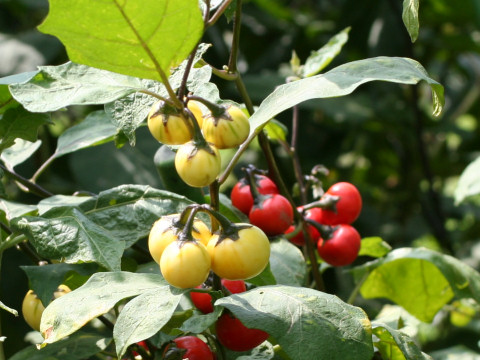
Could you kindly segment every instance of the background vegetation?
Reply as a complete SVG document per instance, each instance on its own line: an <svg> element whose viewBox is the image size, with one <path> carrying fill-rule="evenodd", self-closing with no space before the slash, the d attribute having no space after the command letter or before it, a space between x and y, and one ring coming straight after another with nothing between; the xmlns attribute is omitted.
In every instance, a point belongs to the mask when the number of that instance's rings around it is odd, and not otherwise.
<svg viewBox="0 0 480 360"><path fill-rule="evenodd" d="M346 62L381 55L413 58L421 63L432 77L445 87L446 106L440 117L432 118L430 91L427 85L411 86L383 83L362 85L353 95L340 98L309 101L300 105L301 132L298 152L306 173L316 164L323 164L330 172L324 179L325 187L341 179L355 183L362 193L365 208L355 224L362 236L380 236L394 248L406 246L423 246L444 250L480 270L480 210L478 198L472 197L460 203L455 203L456 185L463 170L479 156L480 132L479 122L480 106L480 6L477 0L465 0L461 4L445 0L422 0L420 4L420 30L418 40L412 43L401 18L403 4L398 0L366 0L361 3L351 0L300 1L274 0L245 1L240 66L253 101L257 104L288 77L293 50L303 62L313 49L318 49L341 30L350 27L349 40L327 69ZM37 182L53 193L71 194L79 189L95 193L124 183L147 184L161 189L162 185L153 165L153 155L159 146L143 127L137 133L137 146L118 150L110 143L58 158ZM0 77L35 69L39 65L58 65L68 60L63 47L56 38L40 33L35 28L48 13L48 2L44 0L2 0L0 4ZM445 313L440 313L434 321L435 329L426 326L419 338L428 353L462 343L477 353L480 322L476 319L465 327L456 327L450 324ZM71 107L52 114L52 125L40 128L42 151L15 169L27 178L54 152L58 134L78 121L93 107ZM18 309L28 285L26 276L18 265L32 265L31 258L13 247L4 256L0 298L11 307ZM220 68L227 57L232 25L224 19L207 32L204 42L215 42L216 46L206 54L206 61ZM3 334L10 339L6 351L7 358L27 344L25 336L29 329L21 318L2 311ZM345 297L351 280L340 270L330 269L325 273L327 291ZM4 180L1 197L26 203L35 200ZM284 175L293 183L292 168L282 148L278 146L275 153L281 162ZM235 98L236 93L230 84L217 81L224 98ZM285 111L277 119L288 126L292 111ZM368 309L374 317L383 304L374 302ZM252 149L243 161L260 161ZM228 194L231 183L222 188Z"/></svg>

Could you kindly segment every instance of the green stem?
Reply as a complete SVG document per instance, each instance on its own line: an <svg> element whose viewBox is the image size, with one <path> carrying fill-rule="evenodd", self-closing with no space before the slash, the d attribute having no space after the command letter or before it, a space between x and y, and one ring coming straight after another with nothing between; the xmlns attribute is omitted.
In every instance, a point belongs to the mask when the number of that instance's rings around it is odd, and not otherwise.
<svg viewBox="0 0 480 360"><path fill-rule="evenodd" d="M46 160L34 174L31 178L30 181L34 183L36 183L36 181L38 178L48 167L56 158L55 153L54 153Z"/></svg>
<svg viewBox="0 0 480 360"><path fill-rule="evenodd" d="M146 89L143 89L138 92L143 93L149 95L163 101L172 105L173 106L175 105L171 100L164 97L156 93Z"/></svg>
<svg viewBox="0 0 480 360"><path fill-rule="evenodd" d="M19 235L12 238L9 236L6 240L1 242L0 245L0 252L2 252L7 249L11 247L15 246L26 240L26 237L23 235Z"/></svg>

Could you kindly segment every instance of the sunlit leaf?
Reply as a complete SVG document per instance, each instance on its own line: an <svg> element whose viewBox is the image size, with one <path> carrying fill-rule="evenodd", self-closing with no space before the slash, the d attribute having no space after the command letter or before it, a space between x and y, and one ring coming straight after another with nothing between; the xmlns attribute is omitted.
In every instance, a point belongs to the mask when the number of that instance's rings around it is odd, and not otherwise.
<svg viewBox="0 0 480 360"><path fill-rule="evenodd" d="M468 197L473 196L480 194L480 156L477 159L470 163L462 173L458 182L457 186L455 190L455 203L458 205Z"/></svg>
<svg viewBox="0 0 480 360"><path fill-rule="evenodd" d="M419 30L419 19L418 15L419 7L419 0L404 0L403 5L402 18L405 26L410 36L412 42L415 42L418 36Z"/></svg>

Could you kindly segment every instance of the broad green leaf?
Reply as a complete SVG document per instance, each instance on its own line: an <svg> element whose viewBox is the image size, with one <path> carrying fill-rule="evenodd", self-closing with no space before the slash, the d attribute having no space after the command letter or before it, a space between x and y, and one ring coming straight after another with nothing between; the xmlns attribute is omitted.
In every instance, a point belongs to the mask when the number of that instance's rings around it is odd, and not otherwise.
<svg viewBox="0 0 480 360"><path fill-rule="evenodd" d="M258 275L254 277L247 280L248 283L258 286L272 285L276 285L278 283L277 282L272 271L269 263L266 268Z"/></svg>
<svg viewBox="0 0 480 360"><path fill-rule="evenodd" d="M423 248L401 248L390 252L385 258L379 259L358 267L354 271L356 277L368 276L360 289L361 295L365 298L386 298L401 306L420 320L427 322L431 322L436 313L455 296L459 298L472 298L480 302L480 274L475 270L454 257Z"/></svg>
<svg viewBox="0 0 480 360"><path fill-rule="evenodd" d="M266 133L269 139L274 140L279 140L286 141L286 135L288 134L288 130L287 127L280 122L274 119L270 120L265 127L265 129Z"/></svg>
<svg viewBox="0 0 480 360"><path fill-rule="evenodd" d="M354 91L358 86L371 81L385 81L404 84L415 84L422 80L427 82L432 88L433 103L434 109L433 114L437 116L441 111L444 103L443 88L439 83L430 78L421 64L412 59L393 57L377 57L352 62L341 65L325 73L279 86L261 103L258 109L250 118L251 132L250 137L259 133L267 122L281 112L307 100L318 98L329 98L348 95Z"/></svg>
<svg viewBox="0 0 480 360"><path fill-rule="evenodd" d="M169 192L155 189L151 187L142 185L123 185L112 189L104 191L79 205L89 219L108 231L118 241L125 241L126 248L130 246L140 239L144 238L148 235L153 224L157 219L164 215L181 212L185 207L193 203L193 202L182 196Z"/></svg>
<svg viewBox="0 0 480 360"><path fill-rule="evenodd" d="M459 179L457 186L455 190L455 202L457 205L464 201L466 198L480 194L480 157L469 164L462 173Z"/></svg>
<svg viewBox="0 0 480 360"><path fill-rule="evenodd" d="M106 349L111 342L111 338L106 338L101 335L78 332L70 337L44 348L39 350L36 345L29 346L18 352L9 359L12 360L64 360L68 357L68 360L77 360L86 359Z"/></svg>
<svg viewBox="0 0 480 360"><path fill-rule="evenodd" d="M69 62L58 66L42 66L37 74L27 82L10 85L10 90L15 99L19 102L28 110L34 112L48 112L57 110L72 105L105 104L144 88L140 79L114 73L74 63ZM94 6L87 6L88 10Z"/></svg>
<svg viewBox="0 0 480 360"><path fill-rule="evenodd" d="M49 117L45 114L34 114L27 111L20 107L15 107L7 110L0 118L0 152L5 149L13 145L14 145L15 139L20 138L34 143L37 139L38 126L39 127L49 122Z"/></svg>
<svg viewBox="0 0 480 360"><path fill-rule="evenodd" d="M98 225L76 208L68 207L58 207L46 212L42 217L26 216L14 219L11 224L13 228L25 234L40 255L48 259L63 259L66 263L95 262L112 271L120 270L120 260L125 247L124 241L117 238L106 229Z"/></svg>
<svg viewBox="0 0 480 360"><path fill-rule="evenodd" d="M12 96L8 87L8 85L18 83L22 83L31 79L37 72L36 71L32 72L27 72L23 73L0 78L0 115L4 113L8 108L18 107L18 103Z"/></svg>
<svg viewBox="0 0 480 360"><path fill-rule="evenodd" d="M230 221L238 223L239 222L248 222L248 218L231 203L231 199L226 195L222 193L219 194L220 204L220 209L221 214L227 217ZM205 195L206 202L210 202L210 195Z"/></svg>
<svg viewBox="0 0 480 360"><path fill-rule="evenodd" d="M162 277L154 274L138 274L126 272L101 272L95 274L81 287L53 301L44 311L40 328L45 340L43 344L49 344L57 341L73 333L82 327L91 320L110 311L120 300L136 296L166 286L166 284Z"/></svg>
<svg viewBox="0 0 480 360"><path fill-rule="evenodd" d="M33 205L24 204L0 199L0 210L4 212L7 220L10 221L15 218L24 215L37 211L37 206Z"/></svg>
<svg viewBox="0 0 480 360"><path fill-rule="evenodd" d="M118 317L114 327L113 334L116 346L116 351L119 358L125 353L128 346L132 344L150 337L156 333L168 322L179 303L182 296L185 291L178 290L166 285L165 286L153 289L147 292L141 294L126 304Z"/></svg>
<svg viewBox="0 0 480 360"><path fill-rule="evenodd" d="M147 79L162 80L161 73L168 75L171 68L178 66L190 53L202 35L204 24L197 0L133 0L129 1L109 0L104 1L78 0L74 2L62 0L50 0L50 8L48 16L44 23L39 26L39 30L58 37L66 47L70 59L75 62L119 73Z"/></svg>
<svg viewBox="0 0 480 360"><path fill-rule="evenodd" d="M1 154L1 158L8 169L13 169L17 165L22 163L29 158L32 154L36 152L41 145L41 140L37 140L36 142L32 142L17 138L14 145L9 148L4 150Z"/></svg>
<svg viewBox="0 0 480 360"><path fill-rule="evenodd" d="M18 316L18 311L5 305L4 303L0 301L0 309L2 309L14 315L14 316Z"/></svg>
<svg viewBox="0 0 480 360"><path fill-rule="evenodd" d="M52 299L54 293L57 289L59 285L63 283L67 274L72 272L76 272L83 275L91 275L97 270L97 266L91 266L94 264L71 264L62 263L58 264L52 264L41 266L21 266L22 270L24 270L29 280L30 287L40 299L46 307Z"/></svg>
<svg viewBox="0 0 480 360"><path fill-rule="evenodd" d="M418 37L419 29L419 19L418 15L419 7L419 0L404 0L403 5L402 18L405 26L410 36L412 43L415 42Z"/></svg>
<svg viewBox="0 0 480 360"><path fill-rule="evenodd" d="M270 268L278 284L293 286L304 286L307 273L306 263L302 252L297 247L287 240L283 238L278 239L278 240L271 242Z"/></svg>
<svg viewBox="0 0 480 360"><path fill-rule="evenodd" d="M91 198L88 196L77 196L59 195L56 195L43 199L37 204L38 210L39 215L42 215L46 212L53 208L58 207L69 207L67 206L75 207Z"/></svg>
<svg viewBox="0 0 480 360"><path fill-rule="evenodd" d="M384 241L379 237L369 237L361 239L361 247L359 252L359 256L368 256L378 258L386 255L392 249L390 245Z"/></svg>
<svg viewBox="0 0 480 360"><path fill-rule="evenodd" d="M337 34L330 39L329 42L320 49L312 52L301 69L301 77L303 78L310 77L317 74L330 64L331 61L338 55L341 50L343 46L348 40L348 34L350 30L350 26Z"/></svg>
<svg viewBox="0 0 480 360"><path fill-rule="evenodd" d="M416 343L408 335L385 324L372 321L373 333L377 338L374 342L375 347L377 348L384 359L395 360L433 360L430 356L422 352Z"/></svg>
<svg viewBox="0 0 480 360"><path fill-rule="evenodd" d="M254 289L241 294L236 294L217 300L215 304L226 307L248 327L261 329L271 335L291 359L309 359L314 354L315 358L337 360L371 360L373 353L373 349L370 323L365 313L359 308L346 304L335 296L311 289L305 288L282 286L267 286Z"/></svg>
<svg viewBox="0 0 480 360"><path fill-rule="evenodd" d="M113 140L116 133L116 128L112 125L111 120L107 114L103 111L96 111L89 114L81 123L69 128L62 133L58 139L57 146L54 154L55 158L59 157L72 152L89 147L100 145Z"/></svg>
<svg viewBox="0 0 480 360"><path fill-rule="evenodd" d="M222 309L221 307L216 306L212 313L205 314L195 313L189 318L185 320L182 324L180 328L183 332L188 332L198 334L203 332L216 322L221 313Z"/></svg>

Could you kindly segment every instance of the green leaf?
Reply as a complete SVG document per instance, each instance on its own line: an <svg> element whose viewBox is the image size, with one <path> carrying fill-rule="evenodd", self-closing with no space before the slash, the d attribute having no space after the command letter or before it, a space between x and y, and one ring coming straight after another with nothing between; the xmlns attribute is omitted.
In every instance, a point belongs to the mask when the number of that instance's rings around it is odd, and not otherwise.
<svg viewBox="0 0 480 360"><path fill-rule="evenodd" d="M33 114L20 107L8 109L0 118L0 152L5 149L13 145L16 139L19 138L33 142L37 140L38 127L49 122L49 117L45 114Z"/></svg>
<svg viewBox="0 0 480 360"><path fill-rule="evenodd" d="M52 264L41 266L21 266L22 270L24 270L29 280L30 287L40 299L45 307L49 304L52 299L54 293L57 289L59 285L63 283L68 273L75 272L84 275L91 275L97 270L97 266L91 266L94 264L71 264L61 263L59 264Z"/></svg>
<svg viewBox="0 0 480 360"><path fill-rule="evenodd" d="M128 346L132 344L150 337L156 333L168 322L179 303L184 292L166 285L162 287L156 288L143 293L127 303L118 317L114 329L113 334L116 346L116 351L119 358L125 353Z"/></svg>
<svg viewBox="0 0 480 360"><path fill-rule="evenodd" d="M260 329L270 334L278 343L291 359L309 359L314 354L315 358L337 360L371 360L373 353L373 349L370 323L365 313L359 308L346 304L335 296L311 289L305 288L282 286L268 286L254 289L241 294L236 294L217 300L215 304L226 307L248 327Z"/></svg>
<svg viewBox="0 0 480 360"><path fill-rule="evenodd" d="M480 274L475 270L454 257L423 248L401 248L391 252L384 258L376 260L354 269L354 273L357 278L367 276L360 290L363 298L386 298L394 302L422 321L431 322L436 313L455 296L459 298L472 298L480 302Z"/></svg>
<svg viewBox="0 0 480 360"><path fill-rule="evenodd" d="M333 59L338 55L341 50L343 46L348 40L348 34L350 30L350 26L337 34L330 39L329 42L320 49L316 51L313 51L307 59L301 70L301 75L303 78L310 77L317 74L327 66L328 66Z"/></svg>
<svg viewBox="0 0 480 360"><path fill-rule="evenodd" d="M18 316L18 311L5 305L4 303L0 301L0 309L2 309L14 315L14 316Z"/></svg>
<svg viewBox="0 0 480 360"><path fill-rule="evenodd" d="M270 265L269 263L266 268L258 275L254 277L247 280L248 283L258 286L272 285L276 285L277 283L275 278L271 270Z"/></svg>
<svg viewBox="0 0 480 360"><path fill-rule="evenodd" d="M287 127L280 122L274 119L273 119L269 121L265 127L265 130L269 139L274 140L279 140L286 141L286 135L288 134L288 130Z"/></svg>
<svg viewBox="0 0 480 360"><path fill-rule="evenodd" d="M41 331L44 336L45 340L43 344L49 344L57 341L73 333L82 327L91 320L110 311L120 300L138 295L167 286L162 277L154 274L138 274L126 272L101 272L95 274L81 287L53 301L45 310L42 316Z"/></svg>
<svg viewBox="0 0 480 360"><path fill-rule="evenodd" d="M293 286L303 286L305 283L307 272L306 262L302 253L297 247L287 240L283 238L281 238L271 243L270 268L278 284Z"/></svg>
<svg viewBox="0 0 480 360"><path fill-rule="evenodd" d="M48 112L57 110L70 105L105 104L144 88L140 79L114 73L74 63L69 62L59 66L42 66L37 74L27 82L10 85L10 90L15 99L19 102L28 110L34 112ZM90 9L94 6L86 6Z"/></svg>
<svg viewBox="0 0 480 360"><path fill-rule="evenodd" d="M8 108L18 107L18 103L12 96L9 89L8 85L18 83L22 83L31 79L38 71L34 71L32 72L27 72L0 78L0 115L4 113Z"/></svg>
<svg viewBox="0 0 480 360"><path fill-rule="evenodd" d="M208 329L212 325L213 325L221 314L222 308L216 305L213 312L207 314L195 313L189 318L184 321L180 328L184 332L188 332L198 334L203 332Z"/></svg>
<svg viewBox="0 0 480 360"><path fill-rule="evenodd" d="M361 247L359 252L359 256L368 256L378 258L385 256L392 249L390 245L384 241L379 237L369 237L361 239Z"/></svg>
<svg viewBox="0 0 480 360"><path fill-rule="evenodd" d="M40 255L48 259L63 259L66 263L95 262L112 271L120 270L120 261L125 245L124 241L117 238L107 230L86 217L83 213L76 208L68 207L58 207L46 212L42 217L26 216L14 219L11 224L13 228L24 233Z"/></svg>
<svg viewBox="0 0 480 360"><path fill-rule="evenodd" d="M18 352L9 359L12 360L65 360L68 353L68 360L77 360L86 359L106 349L111 342L111 338L106 338L102 335L82 333L83 332L78 332L70 337L59 342L39 350L36 345L33 345L25 348Z"/></svg>
<svg viewBox="0 0 480 360"><path fill-rule="evenodd" d="M53 156L57 158L66 154L90 147L100 145L113 140L116 133L116 129L113 125L108 115L103 111L96 111L91 113L80 123L65 130L58 139L56 150Z"/></svg>
<svg viewBox="0 0 480 360"><path fill-rule="evenodd" d="M161 216L180 212L187 206L193 203L193 202L184 197L171 192L158 190L148 186L140 185L124 185L102 192L79 205L86 215L88 219L108 230L114 239L125 242L126 247L130 246L140 239L147 237L153 224Z"/></svg>
<svg viewBox="0 0 480 360"><path fill-rule="evenodd" d="M61 0L50 0L50 8L48 16L44 23L40 25L39 30L58 37L66 47L70 59L75 62L119 73L147 79L162 80L160 73L169 74L170 69L180 64L194 48L203 33L203 20L197 0L136 0L125 2L114 0L101 1L79 0L72 2Z"/></svg>
<svg viewBox="0 0 480 360"><path fill-rule="evenodd" d="M43 199L37 204L38 210L39 215L43 215L46 212L53 208L58 207L69 207L67 206L73 207L77 206L82 203L91 198L90 196L77 196L59 195L56 195ZM19 214L22 215L24 214Z"/></svg>
<svg viewBox="0 0 480 360"><path fill-rule="evenodd" d="M419 360L433 360L430 356L422 352L413 339L406 334L398 330L392 328L385 324L373 321L372 324L373 330L372 328L373 334L378 338L374 342L375 347L377 348L384 359L395 360L408 360L412 359Z"/></svg>
<svg viewBox="0 0 480 360"><path fill-rule="evenodd" d="M480 194L480 157L469 164L462 173L460 177L454 194L455 198L455 204L457 205L464 201L466 198Z"/></svg>
<svg viewBox="0 0 480 360"><path fill-rule="evenodd" d="M258 109L250 118L251 132L250 136L258 134L267 122L281 112L307 100L318 98L328 98L349 95L359 86L370 81L385 81L406 84L415 84L422 80L427 82L432 87L432 92L434 109L433 114L437 116L441 111L444 103L443 86L429 77L424 68L416 61L408 58L386 57L378 57L346 63L331 70L326 73L303 79L279 86L262 102Z"/></svg>
<svg viewBox="0 0 480 360"><path fill-rule="evenodd" d="M16 139L14 145L7 149L2 152L0 156L4 163L7 168L11 170L17 165L22 163L35 153L41 145L41 140L37 140L36 142L32 142L21 139Z"/></svg>
<svg viewBox="0 0 480 360"><path fill-rule="evenodd" d="M0 198L0 210L4 211L7 220L10 221L15 218L24 215L28 214L37 210L37 206L8 201Z"/></svg>
<svg viewBox="0 0 480 360"><path fill-rule="evenodd" d="M419 7L419 0L404 0L403 5L402 18L405 26L410 36L412 43L416 41L419 31L419 19L418 15Z"/></svg>

